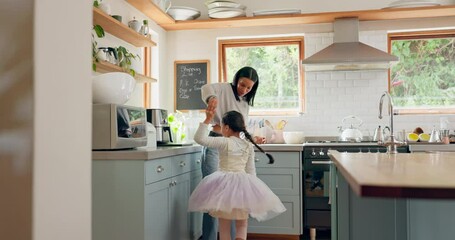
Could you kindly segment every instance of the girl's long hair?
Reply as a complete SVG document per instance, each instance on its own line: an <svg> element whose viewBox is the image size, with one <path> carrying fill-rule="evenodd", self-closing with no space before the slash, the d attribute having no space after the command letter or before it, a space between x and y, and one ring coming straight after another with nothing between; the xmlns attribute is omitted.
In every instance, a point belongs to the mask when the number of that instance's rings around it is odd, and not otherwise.
<svg viewBox="0 0 455 240"><path fill-rule="evenodd" d="M237 87L239 79L243 77L247 78L251 80L255 83L252 87L252 88L244 97L250 106L254 106L254 101L255 95L259 85L259 78L257 73L255 69L251 67L247 66L238 70L234 76L233 81L231 85L235 96L237 101L240 101L237 90Z"/></svg>
<svg viewBox="0 0 455 240"><path fill-rule="evenodd" d="M267 153L259 146L254 142L254 140L245 127L245 123L243 117L239 112L235 111L230 111L225 113L222 119L222 123L225 125L229 126L233 131L238 132L242 132L249 141L255 145L257 149L258 149L267 156L269 160L269 164L273 164L275 160L271 154Z"/></svg>

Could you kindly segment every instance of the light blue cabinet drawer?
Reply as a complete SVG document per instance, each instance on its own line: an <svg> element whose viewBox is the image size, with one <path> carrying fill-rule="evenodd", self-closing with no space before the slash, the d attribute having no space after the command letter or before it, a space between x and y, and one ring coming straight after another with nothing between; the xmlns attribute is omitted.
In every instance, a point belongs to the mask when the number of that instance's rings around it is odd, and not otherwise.
<svg viewBox="0 0 455 240"><path fill-rule="evenodd" d="M201 168L201 152L196 153L190 154L191 159L190 164L191 165L190 167L191 171L198 170L202 169Z"/></svg>
<svg viewBox="0 0 455 240"><path fill-rule="evenodd" d="M190 154L185 154L187 155L179 155L172 157L171 162L173 175L178 175L191 171L191 162L192 160Z"/></svg>
<svg viewBox="0 0 455 240"><path fill-rule="evenodd" d="M168 178L172 176L172 157L170 158L162 158L162 159L146 161L145 166L145 184L149 184L158 181Z"/></svg>
<svg viewBox="0 0 455 240"><path fill-rule="evenodd" d="M195 170L200 169L200 164L201 160L200 158L201 154L199 153L191 153L193 154L188 154L175 156L171 159L172 163L173 175L177 175L181 174Z"/></svg>
<svg viewBox="0 0 455 240"><path fill-rule="evenodd" d="M277 168L275 167L289 168L298 168L301 164L301 153L299 152L268 152L274 157L275 161L274 164L268 164L269 160L267 156L261 152L255 152L255 163L256 167L270 167Z"/></svg>
<svg viewBox="0 0 455 240"><path fill-rule="evenodd" d="M284 168L257 168L257 177L267 184L267 185L275 194L280 195L280 194L287 195L294 195L298 196L300 192L300 172L301 172L298 168L294 169Z"/></svg>
<svg viewBox="0 0 455 240"><path fill-rule="evenodd" d="M278 196L286 208L286 211L276 217L266 221L259 222L254 219L250 218L248 225L248 233L278 234L296 235L300 235L301 209L300 198L297 196Z"/></svg>

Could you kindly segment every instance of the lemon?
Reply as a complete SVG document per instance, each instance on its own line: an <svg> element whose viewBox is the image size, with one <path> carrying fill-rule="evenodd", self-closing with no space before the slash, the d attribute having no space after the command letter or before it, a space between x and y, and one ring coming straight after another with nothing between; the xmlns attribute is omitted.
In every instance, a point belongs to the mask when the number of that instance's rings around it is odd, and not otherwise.
<svg viewBox="0 0 455 240"><path fill-rule="evenodd" d="M419 136L420 141L424 142L428 142L430 138L430 135L426 133L421 133Z"/></svg>
<svg viewBox="0 0 455 240"><path fill-rule="evenodd" d="M409 133L407 136L407 140L411 142L417 142L418 138L419 140L419 135L418 135L415 133Z"/></svg>
<svg viewBox="0 0 455 240"><path fill-rule="evenodd" d="M283 130L283 129L287 123L288 122L284 120L280 120L277 124L277 127L275 127L279 130Z"/></svg>

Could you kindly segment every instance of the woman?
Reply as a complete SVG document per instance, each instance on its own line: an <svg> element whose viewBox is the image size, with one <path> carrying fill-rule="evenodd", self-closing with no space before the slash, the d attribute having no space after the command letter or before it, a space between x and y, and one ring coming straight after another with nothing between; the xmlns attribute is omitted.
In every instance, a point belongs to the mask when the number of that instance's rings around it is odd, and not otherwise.
<svg viewBox="0 0 455 240"><path fill-rule="evenodd" d="M259 78L256 70L251 67L242 67L235 75L232 83L216 83L204 85L201 90L202 100L209 105L212 104L212 101L217 101L216 108L214 116L210 122L212 129L209 133L209 136L216 137L222 137L221 132L221 118L226 112L234 110L241 113L246 122L248 122L249 107L253 106L256 93L259 83ZM203 177L210 175L218 169L219 156L217 149L208 147L203 147L201 166ZM218 226L216 219L205 213L203 219L203 240L217 240L217 235ZM256 143L263 143L265 142L263 138L255 138ZM235 236L234 232L231 236Z"/></svg>

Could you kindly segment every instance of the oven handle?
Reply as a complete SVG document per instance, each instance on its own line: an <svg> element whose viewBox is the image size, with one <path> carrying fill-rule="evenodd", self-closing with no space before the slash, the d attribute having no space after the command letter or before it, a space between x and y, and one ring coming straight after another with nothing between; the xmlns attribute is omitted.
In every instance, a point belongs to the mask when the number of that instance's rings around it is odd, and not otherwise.
<svg viewBox="0 0 455 240"><path fill-rule="evenodd" d="M329 165L333 163L333 161L311 161L311 164L318 165Z"/></svg>

